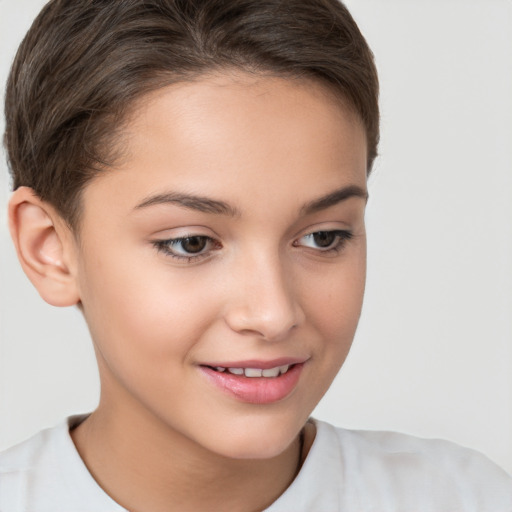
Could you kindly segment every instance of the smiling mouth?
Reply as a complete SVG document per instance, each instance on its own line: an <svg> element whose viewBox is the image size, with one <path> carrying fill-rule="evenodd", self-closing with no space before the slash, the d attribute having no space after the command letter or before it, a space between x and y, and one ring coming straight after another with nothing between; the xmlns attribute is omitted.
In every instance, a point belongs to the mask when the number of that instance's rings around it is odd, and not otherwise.
<svg viewBox="0 0 512 512"><path fill-rule="evenodd" d="M233 367L221 367L219 366L215 367L207 366L216 372L222 373L226 373L238 376L241 376L249 378L275 378L287 373L287 372L296 365L284 365L266 369L253 368Z"/></svg>
<svg viewBox="0 0 512 512"><path fill-rule="evenodd" d="M213 364L200 366L202 373L208 380L212 384L223 392L240 401L255 404L270 404L284 399L291 394L298 384L302 371L306 362L299 359L287 360L261 362L253 361L237 362L232 366L219 366L220 361Z"/></svg>

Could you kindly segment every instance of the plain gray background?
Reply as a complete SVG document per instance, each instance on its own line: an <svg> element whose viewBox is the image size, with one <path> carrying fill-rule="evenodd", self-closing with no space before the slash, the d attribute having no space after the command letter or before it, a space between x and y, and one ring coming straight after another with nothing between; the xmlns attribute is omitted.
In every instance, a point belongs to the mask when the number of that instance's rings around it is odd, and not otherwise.
<svg viewBox="0 0 512 512"><path fill-rule="evenodd" d="M351 0L346 2L375 52L382 85L382 144L370 185L371 197L368 208L369 260L368 283L362 319L352 352L337 380L314 414L337 425L357 428L399 430L427 437L442 437L481 450L512 473L512 5L508 0ZM73 309L55 309L43 303L20 270L7 233L5 212L10 189L5 160L2 156L0 176L0 449L20 440L70 414L91 410L96 404L99 387L90 340L80 313ZM44 2L40 0L0 0L0 80L3 86L17 45Z"/></svg>

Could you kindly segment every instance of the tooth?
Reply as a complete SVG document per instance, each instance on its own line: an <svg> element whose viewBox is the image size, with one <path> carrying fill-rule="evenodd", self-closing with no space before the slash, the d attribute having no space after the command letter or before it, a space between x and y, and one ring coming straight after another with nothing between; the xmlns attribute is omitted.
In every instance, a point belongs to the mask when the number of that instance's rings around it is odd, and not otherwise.
<svg viewBox="0 0 512 512"><path fill-rule="evenodd" d="M266 369L262 370L262 376L265 377L276 377L278 376L280 372L280 368L278 367L274 367L276 368Z"/></svg>
<svg viewBox="0 0 512 512"><path fill-rule="evenodd" d="M289 368L290 365L282 365L284 366L280 366L279 369L280 374L283 374L287 372Z"/></svg>
<svg viewBox="0 0 512 512"><path fill-rule="evenodd" d="M215 367L215 369L219 372L223 372L227 369L224 367Z"/></svg>
<svg viewBox="0 0 512 512"><path fill-rule="evenodd" d="M242 368L228 368L228 371L233 374L238 375L243 375L244 373L244 369Z"/></svg>
<svg viewBox="0 0 512 512"><path fill-rule="evenodd" d="M261 377L262 375L262 371L261 369L247 368L246 368L244 373L246 377Z"/></svg>

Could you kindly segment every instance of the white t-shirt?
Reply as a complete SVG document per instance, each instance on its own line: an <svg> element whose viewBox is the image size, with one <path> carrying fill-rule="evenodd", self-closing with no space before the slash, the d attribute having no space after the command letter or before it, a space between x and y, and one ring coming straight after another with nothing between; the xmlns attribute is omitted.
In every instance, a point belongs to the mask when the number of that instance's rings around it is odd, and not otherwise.
<svg viewBox="0 0 512 512"><path fill-rule="evenodd" d="M445 441L421 439L401 434L388 432L354 431L336 428L326 423L315 420L317 432L315 440L300 472L292 484L265 512L512 512L512 478L482 455ZM127 512L124 508L113 501L93 479L80 457L69 434L69 427L80 421L84 417L73 417L56 427L43 431L30 439L0 454L0 512Z"/></svg>

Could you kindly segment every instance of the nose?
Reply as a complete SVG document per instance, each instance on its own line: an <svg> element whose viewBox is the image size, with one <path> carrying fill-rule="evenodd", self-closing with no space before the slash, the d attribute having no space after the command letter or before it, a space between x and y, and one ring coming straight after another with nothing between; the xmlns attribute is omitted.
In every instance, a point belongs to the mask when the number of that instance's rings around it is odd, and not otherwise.
<svg viewBox="0 0 512 512"><path fill-rule="evenodd" d="M230 298L225 316L226 322L231 329L239 333L257 336L269 341L278 341L284 338L295 328L301 325L305 317L291 272L283 263L278 256L271 257L264 256L259 258L252 258L233 273L230 278L231 286Z"/></svg>

